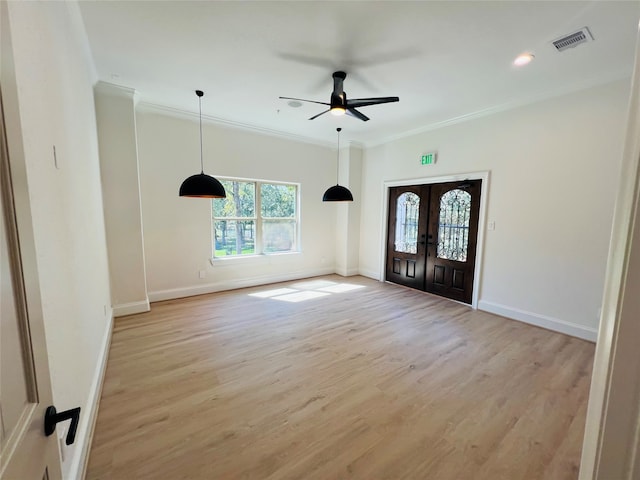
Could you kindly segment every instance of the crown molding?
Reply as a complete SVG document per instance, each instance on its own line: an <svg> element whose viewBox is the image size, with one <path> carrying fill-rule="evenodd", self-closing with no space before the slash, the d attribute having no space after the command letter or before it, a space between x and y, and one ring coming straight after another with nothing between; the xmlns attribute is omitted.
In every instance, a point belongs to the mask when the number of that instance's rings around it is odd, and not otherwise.
<svg viewBox="0 0 640 480"><path fill-rule="evenodd" d="M335 143L305 136L292 134L285 132L258 126L220 118L204 114L201 115L204 122L223 127L237 129L253 133L265 135L280 138L297 142L315 145L335 149ZM155 113L188 120L196 121L200 118L198 113L188 111L177 108L146 102L139 102L137 109L142 112Z"/></svg>
<svg viewBox="0 0 640 480"><path fill-rule="evenodd" d="M505 103L441 121L426 124L426 125L402 133L381 138L371 142L364 142L364 148L370 148L386 144L398 140L449 126L458 124L474 120L515 109L547 100L570 94L579 92L625 79L631 79L630 72L624 71L609 72L597 77L583 82L575 83L570 86L545 92L527 97L523 99Z"/></svg>
<svg viewBox="0 0 640 480"><path fill-rule="evenodd" d="M420 127L397 134L379 138L373 141L362 141L350 140L347 145L362 149L370 148L390 143L402 139L454 125L490 116L565 95L578 92L617 81L630 78L629 71L607 72L598 77L561 88L505 103L436 122L428 123ZM237 129L245 131L328 148L336 150L336 145L332 142L239 122L203 114L201 119L208 123L223 127ZM136 104L137 110L160 114L192 121L197 121L199 117L198 113L188 111L173 107L142 101ZM111 89L105 93L116 94L116 92L137 98L138 94L134 89L99 81L96 88L101 84Z"/></svg>
<svg viewBox="0 0 640 480"><path fill-rule="evenodd" d="M128 87L107 82L102 81L98 81L94 86L94 90L104 95L106 95L134 100L134 105L138 103L139 99L139 93L135 89Z"/></svg>

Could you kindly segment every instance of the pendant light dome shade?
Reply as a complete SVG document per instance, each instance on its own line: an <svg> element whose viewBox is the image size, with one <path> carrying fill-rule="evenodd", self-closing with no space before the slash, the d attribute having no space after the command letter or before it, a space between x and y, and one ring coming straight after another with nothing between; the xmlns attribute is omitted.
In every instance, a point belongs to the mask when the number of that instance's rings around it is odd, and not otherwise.
<svg viewBox="0 0 640 480"><path fill-rule="evenodd" d="M200 138L200 150L201 172L191 176L184 180L179 189L179 196L184 197L207 198L226 198L226 193L222 184L215 178L204 173L203 166L202 131L202 118L201 99L204 94L202 90L196 90L195 92L199 99Z"/></svg>
<svg viewBox="0 0 640 480"><path fill-rule="evenodd" d="M333 186L326 190L323 196L322 201L327 202L332 202L353 201L353 197L349 189L343 186L337 185ZM338 133L338 149L336 179L338 181L339 164L340 156L340 136L341 128L337 128L336 130Z"/></svg>
<svg viewBox="0 0 640 480"><path fill-rule="evenodd" d="M326 190L323 196L322 200L326 202L327 201L353 201L353 197L352 194L345 186L335 185Z"/></svg>
<svg viewBox="0 0 640 480"><path fill-rule="evenodd" d="M217 179L209 175L202 173L189 176L182 184L179 191L179 196L186 197L215 198L226 198L226 193L224 187Z"/></svg>

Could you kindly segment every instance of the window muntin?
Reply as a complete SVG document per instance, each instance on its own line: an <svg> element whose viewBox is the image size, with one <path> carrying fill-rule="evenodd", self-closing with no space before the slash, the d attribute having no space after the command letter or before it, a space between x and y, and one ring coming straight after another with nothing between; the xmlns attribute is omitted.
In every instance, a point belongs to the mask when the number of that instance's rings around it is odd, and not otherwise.
<svg viewBox="0 0 640 480"><path fill-rule="evenodd" d="M405 192L399 196L396 202L396 215L395 238L395 251L400 252L413 254L417 253L417 241L420 201L420 197L416 194L412 192Z"/></svg>
<svg viewBox="0 0 640 480"><path fill-rule="evenodd" d="M440 199L440 207L438 233L437 258L439 258L463 262L467 260L468 243L471 206L471 194L461 189L454 189L443 194Z"/></svg>
<svg viewBox="0 0 640 480"><path fill-rule="evenodd" d="M298 185L292 184L227 179L221 181L227 193L227 199L212 199L214 244L214 258L223 257L290 252L298 251L298 231L299 227L298 204ZM258 217L255 212L261 213Z"/></svg>

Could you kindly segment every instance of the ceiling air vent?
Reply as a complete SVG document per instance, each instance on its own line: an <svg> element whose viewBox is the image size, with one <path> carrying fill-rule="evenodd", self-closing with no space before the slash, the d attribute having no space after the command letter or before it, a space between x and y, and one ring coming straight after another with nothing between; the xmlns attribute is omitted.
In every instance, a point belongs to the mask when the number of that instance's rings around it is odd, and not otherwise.
<svg viewBox="0 0 640 480"><path fill-rule="evenodd" d="M562 37L552 42L557 51L560 52L564 51L570 48L573 48L580 44L589 42L593 40L593 36L587 26L578 31Z"/></svg>

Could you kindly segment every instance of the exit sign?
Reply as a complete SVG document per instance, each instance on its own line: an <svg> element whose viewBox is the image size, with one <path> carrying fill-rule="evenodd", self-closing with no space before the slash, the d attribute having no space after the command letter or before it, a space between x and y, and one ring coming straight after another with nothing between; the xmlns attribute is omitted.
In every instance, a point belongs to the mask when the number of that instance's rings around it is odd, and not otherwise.
<svg viewBox="0 0 640 480"><path fill-rule="evenodd" d="M436 152L430 152L432 153L427 153L422 155L421 158L421 164L424 165L430 165L435 163L436 161L436 156L437 156Z"/></svg>

